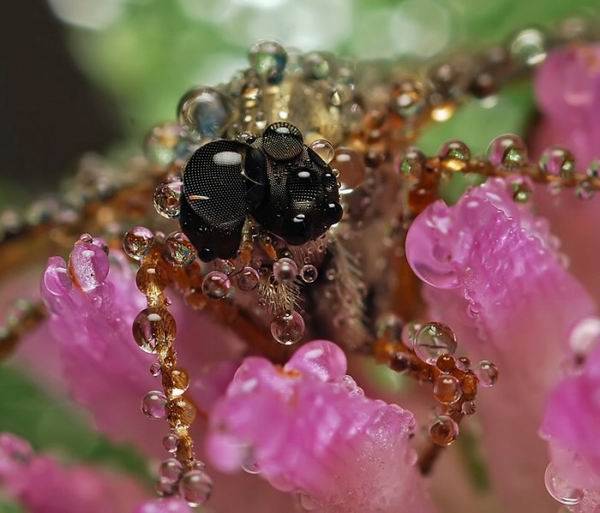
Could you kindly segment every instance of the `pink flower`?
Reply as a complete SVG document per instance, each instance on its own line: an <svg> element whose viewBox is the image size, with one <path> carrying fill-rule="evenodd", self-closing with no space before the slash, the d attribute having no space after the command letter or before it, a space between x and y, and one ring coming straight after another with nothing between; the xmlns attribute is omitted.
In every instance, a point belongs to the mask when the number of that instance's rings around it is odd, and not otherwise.
<svg viewBox="0 0 600 513"><path fill-rule="evenodd" d="M133 442L142 449L157 454L163 453L160 443L166 426L145 419L140 410L141 399L149 391L161 386L159 380L151 376L149 370L154 358L140 350L133 338L131 326L134 318L145 306L144 296L136 289L134 272L122 253L114 250L109 255L103 250L99 241L90 242L78 241L70 256L68 265L59 257L51 258L42 280L41 293L50 313L49 326L54 339L60 346L65 378L75 399L92 412L99 428L116 439ZM194 362L190 392L199 406L208 409L225 388L232 376L243 345L231 335L219 329L203 315L195 315L176 305L172 309L178 322L178 348L183 364ZM201 333L203 340L211 340L211 347L199 343L196 333ZM77 283L72 283L71 275Z"/></svg>
<svg viewBox="0 0 600 513"><path fill-rule="evenodd" d="M550 443L552 459L550 470L568 496L573 494L573 490L580 490L582 497L581 513L591 511L600 506L600 444L598 440L598 427L600 423L600 346L596 335L596 346L589 355L582 369L559 382L550 395L541 429L542 436ZM559 486L556 493L562 493Z"/></svg>
<svg viewBox="0 0 600 513"><path fill-rule="evenodd" d="M84 466L63 467L52 457L35 455L27 442L17 437L7 434L0 434L0 486L7 493L31 513L122 513L130 513L133 509L134 505L142 500L144 492L132 479Z"/></svg>
<svg viewBox="0 0 600 513"><path fill-rule="evenodd" d="M559 145L572 151L577 159L578 169L584 170L592 160L600 159L600 123L597 114L600 103L600 45L574 46L554 51L549 55L544 65L540 67L535 80L535 91L542 118L532 137L532 153L537 156L548 146ZM597 271L597 256L600 252L600 237L592 236L597 231L597 220L600 216L600 203L597 195L591 200L580 200L572 191L566 190L559 194L550 194L539 187L534 196L535 202L540 214L547 218L554 234L560 240L563 251L568 255L570 263L569 269L596 299L600 302L600 275Z"/></svg>
<svg viewBox="0 0 600 513"><path fill-rule="evenodd" d="M487 457L496 488L511 511L546 511L551 504L543 485L545 462L545 446L537 436L546 394L558 377L559 364L565 353L569 331L577 321L592 314L595 308L591 298L564 267L546 223L513 201L503 180L491 179L483 186L469 190L453 208L439 201L426 209L414 222L409 232L406 245L407 257L414 271L427 283L423 292L429 307L429 318L446 323L455 330L460 345L474 357L492 359L500 368L500 380L490 397L483 390L479 402Z"/></svg>
<svg viewBox="0 0 600 513"><path fill-rule="evenodd" d="M402 509L415 513L432 510L414 465L417 456L409 443L415 427L414 415L398 406L367 398L346 373L346 357L339 347L327 341L314 341L300 348L282 369L261 358L247 358L237 372L224 397L211 413L207 449L210 460L223 471L232 472L244 465L254 467L277 489L299 493L305 508L328 512L390 512Z"/></svg>
<svg viewBox="0 0 600 513"><path fill-rule="evenodd" d="M597 113L600 106L600 45L589 45L587 46L570 46L553 51L537 73L535 79L535 90L538 103L543 115L542 122L536 132L534 139L534 148L542 149L549 145L560 145L569 149L575 154L584 166L594 159L600 157L600 124L597 119Z"/></svg>
<svg viewBox="0 0 600 513"><path fill-rule="evenodd" d="M134 318L146 305L143 296L136 288L134 271L120 251L105 252L100 241L88 242L78 241L70 258L71 274L65 261L58 257L51 257L41 282L41 293L50 313L49 324L53 343L59 344L65 379L73 397L91 412L99 428L116 440L131 442L148 455L166 457L161 441L168 429L166 422L148 420L141 412L141 399L150 390L161 388L160 379L151 377L149 369L154 357L141 351L133 339L131 326ZM196 404L206 412L211 408L215 400L223 394L237 367L244 345L232 334L220 327L205 314L192 312L174 299L171 309L177 322L177 348L181 364L191 375L189 394ZM251 476L232 476L214 475L215 489L211 503L217 510L238 511L243 507L246 512L290 509L290 501L288 497L271 489ZM151 502L145 507L150 509L164 506L164 502ZM201 421L197 420L195 438L201 439ZM84 282L86 290L71 281L72 274L80 285Z"/></svg>

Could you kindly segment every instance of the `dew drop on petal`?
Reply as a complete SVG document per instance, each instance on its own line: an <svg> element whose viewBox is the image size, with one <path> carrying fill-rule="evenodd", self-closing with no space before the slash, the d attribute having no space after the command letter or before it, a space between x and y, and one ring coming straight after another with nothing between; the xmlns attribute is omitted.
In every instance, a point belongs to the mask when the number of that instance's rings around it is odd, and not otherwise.
<svg viewBox="0 0 600 513"><path fill-rule="evenodd" d="M231 288L231 282L229 278L225 273L218 271L212 271L207 273L203 280L202 287L203 294L212 299L222 299L226 298Z"/></svg>
<svg viewBox="0 0 600 513"><path fill-rule="evenodd" d="M555 472L556 470L551 462L547 467L545 472L544 479L545 485L548 492L555 500L562 504L569 506L574 506L580 503L583 498L583 492L582 490L572 486Z"/></svg>

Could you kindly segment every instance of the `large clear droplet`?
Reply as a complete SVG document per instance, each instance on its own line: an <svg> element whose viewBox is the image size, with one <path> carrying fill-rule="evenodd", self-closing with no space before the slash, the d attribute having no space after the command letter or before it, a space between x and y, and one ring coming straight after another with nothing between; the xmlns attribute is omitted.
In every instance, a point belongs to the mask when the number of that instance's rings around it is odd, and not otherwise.
<svg viewBox="0 0 600 513"><path fill-rule="evenodd" d="M260 41L251 47L248 55L251 66L260 76L268 82L274 84L281 82L287 62L288 58L286 51L279 43L272 41Z"/></svg>
<svg viewBox="0 0 600 513"><path fill-rule="evenodd" d="M180 493L184 500L192 507L197 507L206 503L211 495L213 483L210 477L203 470L191 470L183 475L180 481L179 487Z"/></svg>
<svg viewBox="0 0 600 513"><path fill-rule="evenodd" d="M180 122L193 130L203 139L211 139L219 137L224 131L229 123L230 117L230 111L229 104L226 97L221 93L215 89L208 87L202 87L192 90L185 94L180 101L178 109Z"/></svg>
<svg viewBox="0 0 600 513"><path fill-rule="evenodd" d="M180 478L183 472L183 466L177 459L173 458L168 458L161 463L159 470L159 474L162 480L169 483L176 483Z"/></svg>
<svg viewBox="0 0 600 513"><path fill-rule="evenodd" d="M173 342L176 332L176 324L174 319L170 313L164 308L151 307L141 311L134 320L132 330L134 338L140 348L147 353L155 354L167 348Z"/></svg>
<svg viewBox="0 0 600 513"><path fill-rule="evenodd" d="M294 312L284 314L274 319L271 324L271 333L275 340L284 345L291 345L300 341L304 333L305 325L303 318L299 313L294 311Z"/></svg>
<svg viewBox="0 0 600 513"><path fill-rule="evenodd" d="M416 334L413 347L415 352L418 357L427 363L434 364L442 354L454 354L457 347L456 339L453 331L447 326L441 323L431 322L423 325Z"/></svg>
<svg viewBox="0 0 600 513"><path fill-rule="evenodd" d="M544 477L545 486L548 492L555 500L562 504L569 506L573 506L579 504L583 498L583 491L571 485L564 479L558 475L552 463L547 466Z"/></svg>

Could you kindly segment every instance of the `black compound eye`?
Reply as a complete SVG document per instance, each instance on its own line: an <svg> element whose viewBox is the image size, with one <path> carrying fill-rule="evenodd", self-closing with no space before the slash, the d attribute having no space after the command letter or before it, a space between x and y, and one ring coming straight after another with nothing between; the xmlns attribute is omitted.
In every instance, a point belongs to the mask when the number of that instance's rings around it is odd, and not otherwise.
<svg viewBox="0 0 600 513"><path fill-rule="evenodd" d="M266 160L262 152L238 141L221 140L206 144L197 150L188 162L183 175L183 190L181 202L180 222L182 229L196 248L201 259L207 261L217 258L232 258L236 255L241 239L241 233L248 211L262 201L266 190Z"/></svg>
<svg viewBox="0 0 600 513"><path fill-rule="evenodd" d="M265 152L272 158L276 160L289 160L299 156L302 152L304 147L302 134L298 128L286 122L277 122L267 126L262 137L262 146Z"/></svg>

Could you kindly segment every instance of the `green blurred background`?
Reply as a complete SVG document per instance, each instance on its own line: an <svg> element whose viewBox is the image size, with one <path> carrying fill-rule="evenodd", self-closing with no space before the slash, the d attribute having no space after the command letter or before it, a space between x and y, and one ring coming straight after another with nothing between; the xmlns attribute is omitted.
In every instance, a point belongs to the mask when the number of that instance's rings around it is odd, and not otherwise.
<svg viewBox="0 0 600 513"><path fill-rule="evenodd" d="M361 58L401 56L425 61L454 50L480 49L483 45L502 41L519 28L532 24L550 27L571 15L588 14L600 7L598 0L141 0L20 0L7 4L3 13L5 45L2 80L2 140L0 184L0 206L21 206L32 197L57 188L60 178L73 172L79 155L92 150L117 159L140 150L143 134L152 124L174 118L179 96L194 84L213 84L226 80L235 70L245 66L247 46L258 39L274 39L303 50L330 50ZM145 463L129 449L115 446L91 431L87 422L67 403L43 392L27 374L0 366L0 431L10 430L25 436L39 448L51 447L69 458L108 462L137 475L146 476ZM480 153L494 135L506 131L524 133L535 108L529 84L524 84L504 90L493 109L473 101L452 119L429 130L420 144L431 152L447 137L460 137ZM14 510L0 504L0 512Z"/></svg>
<svg viewBox="0 0 600 513"><path fill-rule="evenodd" d="M173 118L178 97L192 85L216 83L227 79L233 71L245 65L246 48L255 40L273 38L302 50L323 49L363 58L400 56L427 60L446 52L501 41L519 28L532 23L550 26L572 14L587 14L600 4L595 0L188 0L22 0L10 3L4 16L8 52L3 61L3 140L0 186L0 202L20 203L33 195L55 187L59 177L72 171L79 155L86 150L119 156L137 150L142 137L151 124ZM492 111L473 105L449 124L437 127L424 143L427 148L436 146L446 134L461 135L478 150L501 129L521 130L532 102L526 90L510 91Z"/></svg>

